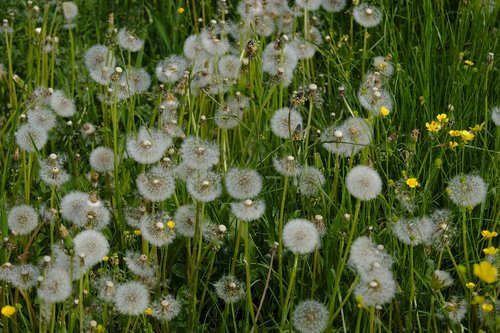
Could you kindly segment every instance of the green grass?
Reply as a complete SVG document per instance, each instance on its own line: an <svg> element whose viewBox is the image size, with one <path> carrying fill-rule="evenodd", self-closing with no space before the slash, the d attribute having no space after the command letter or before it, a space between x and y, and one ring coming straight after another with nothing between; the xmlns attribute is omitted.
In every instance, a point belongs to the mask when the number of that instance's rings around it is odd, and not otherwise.
<svg viewBox="0 0 500 333"><path fill-rule="evenodd" d="M461 331L461 326L473 332L499 330L498 281L487 283L474 274L472 267L485 259L500 267L499 255L486 257L482 249L498 245L498 238L484 239L481 230L497 231L500 220L500 130L491 120L491 108L500 105L499 56L499 5L488 7L485 1L403 1L381 0L376 2L383 12L382 24L366 30L353 21L351 3L341 13L328 13L322 9L295 17L290 37L304 31L305 18L320 30L323 40L312 59L300 60L289 88L275 83L261 68L263 48L280 37L276 30L267 38L248 31L233 46L235 55L244 57L246 42L251 38L259 45L256 53L225 94L202 89L194 94L194 72L185 83L188 93L180 94L176 84L160 84L154 74L157 63L171 54L182 54L185 39L210 25L210 20L238 21L237 2L227 1L227 13L219 9L221 1L78 1L79 13L71 33L63 28L64 18L49 1L39 1L39 16L31 16L24 2L9 0L0 2L0 17L8 19L13 33L0 33L0 60L6 73L0 76L0 169L2 173L0 207L2 245L0 263L41 265L42 257L53 255L52 244L61 244L71 258L75 257L72 240L82 229L61 217L61 199L73 190L95 193L112 214L112 221L102 231L110 243L109 259L96 265L73 283L73 291L66 301L47 306L37 295L37 286L23 291L8 282L5 264L0 272L0 307L15 305L18 311L12 317L2 316L0 332L90 332L93 319L101 331L174 332L296 332L291 315L301 300L316 299L330 311L326 332L422 332ZM223 177L229 167L255 168L265 179L260 197L266 204L265 214L255 222L241 222L230 213L233 200L225 190L214 202L202 203L192 199L183 181L177 180L174 196L155 204L139 196L136 178L151 167L127 158L126 144L143 125L151 129L161 127L159 107L170 92L178 99L177 120L185 135L216 141L222 157L213 169ZM166 323L148 315L126 316L98 298L99 287L93 282L106 275L118 283L139 279L126 266L123 258L128 250L143 252L156 267L155 283L148 286L151 302L171 293L181 304L180 315ZM390 302L379 307L365 306L355 293L362 275L347 264L351 243L360 236L369 236L392 256L396 293ZM92 81L84 62L85 51L97 43L111 46L121 68L144 67L151 75L152 84L148 91L119 102L113 94L108 105L98 99L108 88ZM69 118L57 117L57 126L49 132L48 144L32 154L16 146L15 134L35 103L29 96L40 86L60 89L76 101L77 113ZM143 205L147 213L164 212L172 217L179 206L192 202L197 207L194 238L178 236L168 246L154 247L125 222L124 210ZM451 210L449 246L406 245L391 231L398 219L428 216L438 209ZM365 72L372 67L372 57L389 55L396 71L384 84L395 102L388 117L375 117L362 107L356 96ZM356 155L341 158L323 149L319 134L331 125L339 125L352 114L368 119L373 128L373 140ZM313 220L316 215L322 215L326 230L319 247L311 254L296 256L280 244L282 225L294 218ZM275 110L289 106L297 92L307 95L310 83L318 85L318 95L297 106L304 120L298 140L280 139L271 132L270 120ZM295 178L278 175L273 166L273 159L293 154L300 165L316 166L327 180L315 197L301 195ZM451 202L446 185L456 174L479 174L488 185L487 198L474 208L461 208ZM373 200L361 202L349 194L345 185L346 174L356 165L370 165L381 175L383 191ZM6 222L11 208L26 203L42 211L54 210L54 217L26 235L13 235ZM249 98L249 106L236 129L223 130L214 125L215 110L237 92ZM64 157L70 180L60 187L47 186L39 176L40 165L52 152ZM216 294L214 284L221 277L232 272L250 292L234 305L225 304ZM99 145L113 149L114 171L100 173L90 168L89 155ZM120 49L114 29L128 28L146 43L137 54ZM225 236L211 242L202 239L201 221L226 226ZM430 281L434 270L450 272L455 284L439 290ZM465 301L467 312L459 324L446 315L454 299ZM471 141L449 136L449 130L466 130L484 124ZM437 133L429 132L425 126L444 112L450 120ZM178 164L182 138L174 138L172 148L163 155ZM54 51L45 54L41 48L47 35L60 39ZM95 135L82 136L81 128L86 122L96 126ZM404 182L414 176L420 186L410 189ZM485 304L494 304L491 312L485 314ZM457 141L458 147L450 149L449 141ZM405 209L403 197L414 209Z"/></svg>

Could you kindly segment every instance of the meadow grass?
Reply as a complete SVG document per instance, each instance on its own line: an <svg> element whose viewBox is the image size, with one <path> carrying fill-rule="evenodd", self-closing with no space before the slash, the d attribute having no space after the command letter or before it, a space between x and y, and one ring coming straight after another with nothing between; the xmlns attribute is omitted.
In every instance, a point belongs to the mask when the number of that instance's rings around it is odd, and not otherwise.
<svg viewBox="0 0 500 333"><path fill-rule="evenodd" d="M407 1L377 0L368 5L355 1L308 1L233 1L77 0L78 14L69 2L4 0L0 4L0 118L1 220L0 282L1 332L386 332L499 331L500 327L498 228L500 220L500 154L499 7L497 1L458 1L436 0ZM326 3L346 3L338 12L328 12ZM162 60L171 63L158 70Z"/></svg>

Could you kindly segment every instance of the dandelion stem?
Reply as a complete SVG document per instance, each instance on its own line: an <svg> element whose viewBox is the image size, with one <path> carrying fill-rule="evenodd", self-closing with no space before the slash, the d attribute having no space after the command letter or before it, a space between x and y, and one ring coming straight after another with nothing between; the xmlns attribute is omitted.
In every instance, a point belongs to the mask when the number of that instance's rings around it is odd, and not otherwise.
<svg viewBox="0 0 500 333"><path fill-rule="evenodd" d="M246 282L247 307L251 317L253 325L253 327L257 327L256 317L254 312L251 291L251 284L250 261L250 249L249 232L248 223L241 222L244 226L244 242L245 250L244 248L245 258Z"/></svg>
<svg viewBox="0 0 500 333"><path fill-rule="evenodd" d="M280 210L278 230L278 265L279 283L279 287L280 304L284 305L283 304L284 289L283 284L283 254L282 235L284 220L284 214L288 185L289 180L288 176L284 176L284 186L283 190L282 195Z"/></svg>
<svg viewBox="0 0 500 333"><path fill-rule="evenodd" d="M296 253L294 259L294 261L291 275L287 292L285 300L283 304L281 322L281 327L280 325L281 330L284 330L285 328L286 321L288 314L289 307L289 303L293 294L293 293L295 282L296 275L298 266L299 255L300 254Z"/></svg>

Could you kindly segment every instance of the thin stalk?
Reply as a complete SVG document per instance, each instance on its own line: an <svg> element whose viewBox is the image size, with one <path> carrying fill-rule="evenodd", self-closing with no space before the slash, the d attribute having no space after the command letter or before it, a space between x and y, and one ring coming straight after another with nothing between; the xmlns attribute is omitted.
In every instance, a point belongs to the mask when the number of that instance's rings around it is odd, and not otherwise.
<svg viewBox="0 0 500 333"><path fill-rule="evenodd" d="M296 253L294 259L293 267L286 296L282 309L281 324L280 326L281 330L284 330L286 322L287 316L288 318L289 303L293 294L298 265L299 255L300 254Z"/></svg>
<svg viewBox="0 0 500 333"><path fill-rule="evenodd" d="M280 210L278 229L278 264L279 284L279 288L280 304L283 304L284 289L283 282L283 254L282 235L284 220L284 213L287 193L289 180L288 176L284 176L284 186L282 194Z"/></svg>
<svg viewBox="0 0 500 333"><path fill-rule="evenodd" d="M251 291L251 283L250 260L250 246L249 237L248 222L239 222L244 225L244 244L245 250L244 248L245 259L246 281L246 285L247 307L249 312L253 323L253 327L256 327L257 325L256 319L254 311L253 306Z"/></svg>

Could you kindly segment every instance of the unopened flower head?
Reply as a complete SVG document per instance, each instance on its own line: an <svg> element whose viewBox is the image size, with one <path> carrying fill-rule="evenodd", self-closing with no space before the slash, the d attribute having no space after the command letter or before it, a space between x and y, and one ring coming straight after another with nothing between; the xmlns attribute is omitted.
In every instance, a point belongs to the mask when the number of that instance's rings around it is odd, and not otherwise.
<svg viewBox="0 0 500 333"><path fill-rule="evenodd" d="M217 296L223 300L227 304L232 304L236 303L242 299L245 295L245 288L243 283L238 280L238 279L231 275L225 275L218 280L214 285Z"/></svg>
<svg viewBox="0 0 500 333"><path fill-rule="evenodd" d="M7 221L9 229L14 233L20 235L25 235L30 233L37 227L39 220L38 214L36 210L32 206L26 205L20 205L10 209L8 214Z"/></svg>
<svg viewBox="0 0 500 333"><path fill-rule="evenodd" d="M171 295L167 295L162 297L152 305L153 313L152 311L152 316L157 319L161 321L170 321L179 315L181 308L181 303Z"/></svg>
<svg viewBox="0 0 500 333"><path fill-rule="evenodd" d="M146 199L152 202L160 202L165 200L172 196L175 190L175 180L171 173L167 173L162 171L161 167L155 167L147 172L139 175L136 181L137 187L140 194Z"/></svg>
<svg viewBox="0 0 500 333"><path fill-rule="evenodd" d="M131 281L132 282L127 282L118 286L116 292L115 299L114 299L117 311L122 314L132 316L137 316L143 314L149 304L150 299L149 296L149 292L145 285L139 282Z"/></svg>
<svg viewBox="0 0 500 333"><path fill-rule="evenodd" d="M325 184L326 180L323 174L320 170L312 166L308 166L303 168L301 173L299 177L299 190L302 195L309 196L313 196L317 194L321 189L324 184Z"/></svg>
<svg viewBox="0 0 500 333"><path fill-rule="evenodd" d="M286 107L276 110L271 119L271 129L274 135L286 139L290 139L295 130L298 126L302 126L302 117L300 113L295 109Z"/></svg>
<svg viewBox="0 0 500 333"><path fill-rule="evenodd" d="M291 220L284 225L282 238L284 246L292 252L296 254L307 254L313 252L319 245L320 240L318 231L314 224L307 220L298 218Z"/></svg>
<svg viewBox="0 0 500 333"><path fill-rule="evenodd" d="M174 83L181 79L185 70L186 70L188 66L188 61L182 56L176 55L172 55L159 62L155 70L156 75L159 81L165 83Z"/></svg>
<svg viewBox="0 0 500 333"><path fill-rule="evenodd" d="M370 28L376 26L381 23L383 16L382 12L379 8L368 3L363 3L354 7L353 13L353 17L355 21L359 24L364 27Z"/></svg>
<svg viewBox="0 0 500 333"><path fill-rule="evenodd" d="M143 48L144 42L142 39L140 39L135 35L129 31L125 28L123 28L119 30L117 37L118 37L118 41L120 45L122 48L131 52L136 52Z"/></svg>
<svg viewBox="0 0 500 333"><path fill-rule="evenodd" d="M225 179L225 183L227 191L232 197L241 200L249 198L254 198L261 192L263 184L262 177L256 170L250 169L231 168L226 174Z"/></svg>
<svg viewBox="0 0 500 333"><path fill-rule="evenodd" d="M209 202L213 201L220 196L222 192L222 188L221 179L219 175L211 171L197 172L189 178L188 177L186 185L189 193L194 200L201 202Z"/></svg>
<svg viewBox="0 0 500 333"><path fill-rule="evenodd" d="M172 140L161 132L154 129L149 129L145 127L141 127L136 138L129 138L127 141L127 152L130 157L139 163L144 164L151 164L160 160L167 149L172 144Z"/></svg>
<svg viewBox="0 0 500 333"><path fill-rule="evenodd" d="M381 193L382 189L382 181L380 176L377 171L367 166L361 165L353 167L351 171L347 174L346 179L346 186L349 193L356 198L360 200L365 201L371 200L377 197Z"/></svg>
<svg viewBox="0 0 500 333"><path fill-rule="evenodd" d="M89 160L91 168L98 172L110 172L114 171L114 153L112 149L104 146L101 146L96 148L91 152Z"/></svg>
<svg viewBox="0 0 500 333"><path fill-rule="evenodd" d="M292 314L292 319L294 327L301 333L319 333L323 332L326 328L328 320L329 314L328 310L325 305L317 301L313 300L304 300L299 303L295 308Z"/></svg>
<svg viewBox="0 0 500 333"><path fill-rule="evenodd" d="M250 199L245 200L240 202L231 203L231 211L239 220L248 222L256 220L260 218L264 214L265 210L265 202L261 200L254 201Z"/></svg>
<svg viewBox="0 0 500 333"><path fill-rule="evenodd" d="M474 207L477 205L482 203L486 198L488 185L485 182L481 176L470 174L459 174L452 178L448 183L447 190L451 200L458 206L467 207Z"/></svg>

